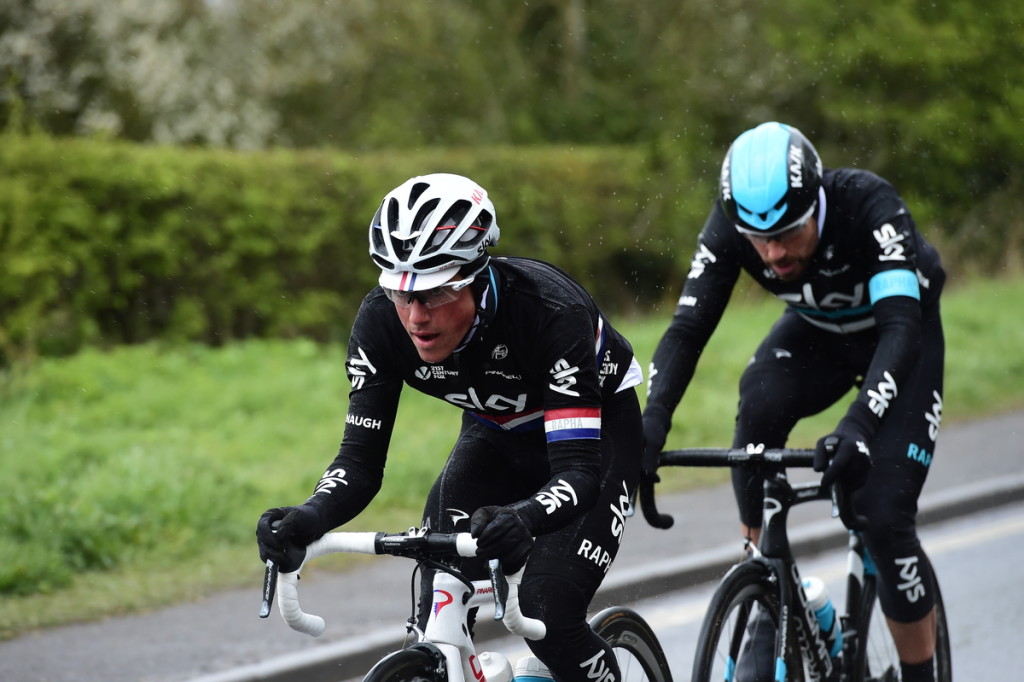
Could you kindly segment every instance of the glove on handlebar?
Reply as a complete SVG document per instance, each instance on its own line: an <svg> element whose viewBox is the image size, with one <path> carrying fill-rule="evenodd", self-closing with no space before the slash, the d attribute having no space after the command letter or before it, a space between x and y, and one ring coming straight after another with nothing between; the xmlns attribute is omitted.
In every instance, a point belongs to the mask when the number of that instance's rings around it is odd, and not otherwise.
<svg viewBox="0 0 1024 682"><path fill-rule="evenodd" d="M657 472L659 459L667 438L667 429L662 420L651 417L645 415L643 421L644 449L641 462L642 481L649 483L656 483L660 481L660 477Z"/></svg>
<svg viewBox="0 0 1024 682"><path fill-rule="evenodd" d="M486 506L475 510L470 521L470 533L477 541L477 556L487 559L499 558L504 573L509 576L521 569L525 564L535 542L530 531L513 509L497 506Z"/></svg>
<svg viewBox="0 0 1024 682"><path fill-rule="evenodd" d="M865 484L872 465L872 459L864 437L859 434L837 431L818 440L813 465L815 471L824 472L821 481L822 487L828 487L838 480L849 490L859 489Z"/></svg>
<svg viewBox="0 0 1024 682"><path fill-rule="evenodd" d="M264 561L271 560L284 572L291 572L298 569L305 556L305 547L322 535L319 513L314 507L307 505L270 508L259 518L256 533L260 557Z"/></svg>

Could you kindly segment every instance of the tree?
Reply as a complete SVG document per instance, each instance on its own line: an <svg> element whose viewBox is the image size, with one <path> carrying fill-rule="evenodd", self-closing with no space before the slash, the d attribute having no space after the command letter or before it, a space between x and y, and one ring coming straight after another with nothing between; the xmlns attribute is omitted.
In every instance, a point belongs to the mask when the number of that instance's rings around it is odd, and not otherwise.
<svg viewBox="0 0 1024 682"><path fill-rule="evenodd" d="M202 143L242 148L266 146L280 122L276 113L262 100L256 84L266 62L260 53L244 54L244 42L221 23L208 21L211 11L202 0L171 0L155 3L126 0L13 0L0 10L0 76L8 87L3 96L5 118L14 96L20 98L43 127L57 134L111 134L133 140L172 143Z"/></svg>

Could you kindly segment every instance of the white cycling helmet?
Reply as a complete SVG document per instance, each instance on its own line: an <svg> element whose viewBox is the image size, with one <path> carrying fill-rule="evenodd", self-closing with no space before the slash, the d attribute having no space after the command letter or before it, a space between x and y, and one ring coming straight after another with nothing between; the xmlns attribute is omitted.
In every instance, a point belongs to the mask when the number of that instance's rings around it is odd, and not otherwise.
<svg viewBox="0 0 1024 682"><path fill-rule="evenodd" d="M497 244L500 232L495 219L495 211L486 191L468 178L456 174L438 173L411 178L385 196L371 223L369 232L370 254L382 271L378 281L382 287L400 291L422 291L445 284L465 266L474 265L473 272L464 272L465 277L472 275L486 264L486 247Z"/></svg>

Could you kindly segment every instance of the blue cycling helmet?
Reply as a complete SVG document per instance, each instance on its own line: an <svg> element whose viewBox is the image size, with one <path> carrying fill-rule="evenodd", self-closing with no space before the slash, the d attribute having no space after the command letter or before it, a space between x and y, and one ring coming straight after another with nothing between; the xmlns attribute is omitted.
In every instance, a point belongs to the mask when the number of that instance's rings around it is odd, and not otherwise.
<svg viewBox="0 0 1024 682"><path fill-rule="evenodd" d="M774 236L805 223L815 206L821 182L822 166L820 158L811 144L797 128L776 122L767 122L743 133L733 142L723 162L720 181L720 200L725 213L740 232L767 237Z"/></svg>

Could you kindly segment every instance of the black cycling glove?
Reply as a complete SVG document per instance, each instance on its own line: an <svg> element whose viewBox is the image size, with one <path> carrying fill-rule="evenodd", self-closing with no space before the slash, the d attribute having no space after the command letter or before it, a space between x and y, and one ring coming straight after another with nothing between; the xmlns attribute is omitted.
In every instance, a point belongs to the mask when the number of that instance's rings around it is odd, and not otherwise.
<svg viewBox="0 0 1024 682"><path fill-rule="evenodd" d="M487 506L475 510L470 521L470 533L477 541L477 556L487 559L499 558L504 573L510 575L521 569L525 564L533 546L534 540L530 531L515 511L507 507Z"/></svg>
<svg viewBox="0 0 1024 682"><path fill-rule="evenodd" d="M643 421L644 449L641 464L642 482L656 483L660 481L660 477L657 472L660 455L665 445L668 429L661 419L645 415Z"/></svg>
<svg viewBox="0 0 1024 682"><path fill-rule="evenodd" d="M859 489L865 484L872 465L871 457L865 438L858 434L840 430L820 439L817 444L813 465L815 471L824 472L821 481L822 487L828 487L838 480L849 490Z"/></svg>
<svg viewBox="0 0 1024 682"><path fill-rule="evenodd" d="M305 547L323 535L319 513L310 505L271 508L265 512L258 521L256 533L260 557L264 562L271 559L282 572L292 572L299 568L305 555Z"/></svg>

